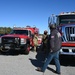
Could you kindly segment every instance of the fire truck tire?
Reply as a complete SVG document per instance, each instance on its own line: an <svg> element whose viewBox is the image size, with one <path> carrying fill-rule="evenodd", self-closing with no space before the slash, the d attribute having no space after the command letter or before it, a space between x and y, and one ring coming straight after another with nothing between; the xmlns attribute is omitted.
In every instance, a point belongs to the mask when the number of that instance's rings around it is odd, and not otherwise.
<svg viewBox="0 0 75 75"><path fill-rule="evenodd" d="M10 50L3 51L5 50L0 49L0 54L7 55L9 54Z"/></svg>
<svg viewBox="0 0 75 75"><path fill-rule="evenodd" d="M27 45L24 52L25 54L29 54L30 49L30 45Z"/></svg>
<svg viewBox="0 0 75 75"><path fill-rule="evenodd" d="M7 53L11 50L7 49L6 50L4 49L0 49L0 52L3 53Z"/></svg>

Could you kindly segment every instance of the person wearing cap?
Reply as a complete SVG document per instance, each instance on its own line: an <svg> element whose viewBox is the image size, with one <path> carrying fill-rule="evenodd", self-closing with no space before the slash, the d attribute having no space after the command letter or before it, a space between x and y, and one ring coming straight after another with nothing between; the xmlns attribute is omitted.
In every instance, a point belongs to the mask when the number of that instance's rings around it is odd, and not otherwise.
<svg viewBox="0 0 75 75"><path fill-rule="evenodd" d="M43 47L42 45L42 52L43 50L46 55L47 51L47 46L48 38L48 34L47 30L45 30L42 38L42 43Z"/></svg>
<svg viewBox="0 0 75 75"><path fill-rule="evenodd" d="M37 34L39 33L35 32L34 35L33 39L34 47L34 51L35 53L38 45L38 38Z"/></svg>
<svg viewBox="0 0 75 75"><path fill-rule="evenodd" d="M50 38L49 36L50 40L49 39L50 47L49 45L50 48L49 49L50 51L44 64L42 67L37 67L37 69L35 70L40 71L44 73L48 66L48 63L49 65L52 60L53 59L55 63L56 69L55 73L61 75L60 68L59 54L59 50L61 49L61 44L62 40L61 39L61 35L58 30L57 30L55 25L53 24L51 25L49 25L50 31Z"/></svg>

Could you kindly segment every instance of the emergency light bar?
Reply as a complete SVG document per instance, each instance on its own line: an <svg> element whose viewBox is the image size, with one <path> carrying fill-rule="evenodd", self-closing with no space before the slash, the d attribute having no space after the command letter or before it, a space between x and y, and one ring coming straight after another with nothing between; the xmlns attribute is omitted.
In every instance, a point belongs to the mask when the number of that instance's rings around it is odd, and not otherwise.
<svg viewBox="0 0 75 75"><path fill-rule="evenodd" d="M60 13L60 15L68 15L75 14L75 12L64 12Z"/></svg>

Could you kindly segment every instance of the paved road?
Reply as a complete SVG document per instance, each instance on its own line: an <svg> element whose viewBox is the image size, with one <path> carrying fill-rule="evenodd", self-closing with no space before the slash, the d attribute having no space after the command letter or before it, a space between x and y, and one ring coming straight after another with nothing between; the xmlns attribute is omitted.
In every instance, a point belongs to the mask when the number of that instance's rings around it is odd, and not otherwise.
<svg viewBox="0 0 75 75"><path fill-rule="evenodd" d="M21 54L13 55L0 55L0 75L43 75L43 73L39 72L35 70L37 66L41 66L42 65L41 61L41 57L43 59L41 55L43 54L39 53L38 54L35 52L30 52L30 54L28 55ZM60 75L75 75L75 58L69 58L65 57L65 59L63 56L61 60L60 58L61 66L61 72L62 74ZM55 70L55 65L54 67L53 61L48 67L48 68L44 74L44 75L58 75L54 73L53 74L53 70Z"/></svg>

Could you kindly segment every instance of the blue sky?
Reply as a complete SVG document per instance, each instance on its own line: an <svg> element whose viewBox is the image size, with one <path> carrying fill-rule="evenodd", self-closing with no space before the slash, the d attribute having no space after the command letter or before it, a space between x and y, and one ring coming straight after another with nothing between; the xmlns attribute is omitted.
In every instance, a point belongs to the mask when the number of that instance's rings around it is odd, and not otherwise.
<svg viewBox="0 0 75 75"><path fill-rule="evenodd" d="M48 30L49 32L48 25L48 17L52 14L58 15L59 14L62 12L70 12L75 11L75 0L0 0L0 27L13 27L15 25L19 27L25 27L27 25L34 26L34 25L39 28L40 33L43 33L44 30Z"/></svg>

